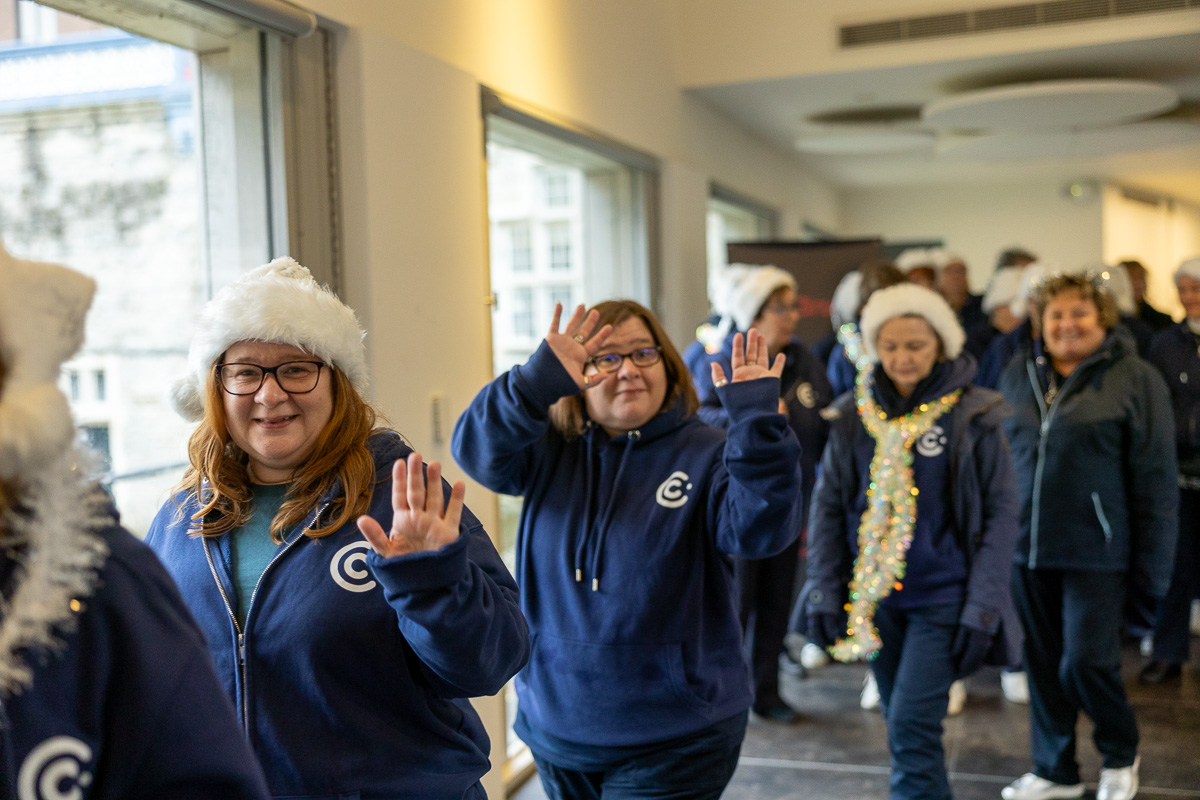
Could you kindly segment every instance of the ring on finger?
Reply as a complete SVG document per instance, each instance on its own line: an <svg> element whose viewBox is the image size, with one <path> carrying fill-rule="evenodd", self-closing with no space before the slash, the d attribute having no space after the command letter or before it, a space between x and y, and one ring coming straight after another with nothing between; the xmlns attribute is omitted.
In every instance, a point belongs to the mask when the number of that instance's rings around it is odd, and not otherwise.
<svg viewBox="0 0 1200 800"><path fill-rule="evenodd" d="M590 387L590 376L584 374L583 379L584 388L586 388Z"/></svg>
<svg viewBox="0 0 1200 800"><path fill-rule="evenodd" d="M580 344L584 344L585 338L582 334L577 334L572 337L574 341Z"/></svg>
<svg viewBox="0 0 1200 800"><path fill-rule="evenodd" d="M723 378L718 380L714 383L715 388L720 388L728 384L728 379Z"/></svg>
<svg viewBox="0 0 1200 800"><path fill-rule="evenodd" d="M747 360L744 365L750 366L754 366L758 363L754 360Z"/></svg>

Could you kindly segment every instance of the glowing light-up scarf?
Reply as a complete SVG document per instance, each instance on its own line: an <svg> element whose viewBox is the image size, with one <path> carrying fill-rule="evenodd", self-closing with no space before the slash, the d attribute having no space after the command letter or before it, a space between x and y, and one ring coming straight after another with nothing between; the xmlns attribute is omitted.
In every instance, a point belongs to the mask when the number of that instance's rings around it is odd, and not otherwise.
<svg viewBox="0 0 1200 800"><path fill-rule="evenodd" d="M882 644L873 619L877 604L893 591L901 589L906 570L906 554L911 544L915 527L918 490L914 481L912 448L915 442L958 402L963 390L958 389L931 403L923 403L906 415L889 420L870 392L875 366L860 369L856 380L856 402L863 425L876 444L869 470L866 509L861 518L858 535L859 552L855 562L846 608L848 615L846 635L830 647L830 653L839 661L872 659L878 652Z"/></svg>

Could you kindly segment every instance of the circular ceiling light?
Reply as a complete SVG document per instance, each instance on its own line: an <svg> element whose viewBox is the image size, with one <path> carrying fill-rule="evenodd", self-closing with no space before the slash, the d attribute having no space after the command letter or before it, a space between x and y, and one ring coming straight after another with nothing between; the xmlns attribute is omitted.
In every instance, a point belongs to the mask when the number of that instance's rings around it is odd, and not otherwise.
<svg viewBox="0 0 1200 800"><path fill-rule="evenodd" d="M870 155L929 150L934 146L936 139L932 132L891 128L882 126L847 126L843 128L829 127L801 134L793 144L799 152L822 155Z"/></svg>
<svg viewBox="0 0 1200 800"><path fill-rule="evenodd" d="M1171 110L1179 104L1178 92L1163 85L1145 81L1106 79L1058 80L1008 85L959 94L929 102L922 109L922 122L940 129L1009 131L1020 130L1092 128L1150 118Z"/></svg>
<svg viewBox="0 0 1200 800"><path fill-rule="evenodd" d="M1200 144L1200 125L1179 120L1153 120L1126 125L1081 131L1043 131L977 136L946 137L938 142L938 160L997 162L1014 160L1088 158L1120 153L1137 152L1188 145Z"/></svg>

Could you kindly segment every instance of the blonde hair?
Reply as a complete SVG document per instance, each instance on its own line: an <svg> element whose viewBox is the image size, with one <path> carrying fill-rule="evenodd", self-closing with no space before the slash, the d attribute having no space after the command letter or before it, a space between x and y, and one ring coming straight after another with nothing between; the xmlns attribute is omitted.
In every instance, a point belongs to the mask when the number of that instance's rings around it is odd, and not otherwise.
<svg viewBox="0 0 1200 800"><path fill-rule="evenodd" d="M685 417L693 414L699 409L699 400L690 374L679 353L652 312L637 302L630 300L612 300L599 303L591 309L600 312L596 330L606 325L616 327L632 318L639 318L645 323L655 342L660 348L667 381L666 392L663 403L656 413L660 413L677 401L682 402ZM559 399L549 408L551 425L565 438L570 440L578 437L584 430L584 403L582 395L573 395Z"/></svg>
<svg viewBox="0 0 1200 800"><path fill-rule="evenodd" d="M323 516L330 521L324 526L307 530L304 535L315 539L329 535L368 510L375 480L375 463L366 445L378 419L375 410L362 398L342 371L328 366L333 382L333 407L330 420L318 436L311 457L292 474L285 501L269 527L273 541L280 544L286 531L301 522L323 497L340 481L342 494L331 502L332 513ZM206 378L206 400L204 417L189 439L188 452L191 465L175 488L197 498L201 508L193 515L190 533L215 538L247 523L252 513L247 454L233 442L228 432L222 393L212 369Z"/></svg>

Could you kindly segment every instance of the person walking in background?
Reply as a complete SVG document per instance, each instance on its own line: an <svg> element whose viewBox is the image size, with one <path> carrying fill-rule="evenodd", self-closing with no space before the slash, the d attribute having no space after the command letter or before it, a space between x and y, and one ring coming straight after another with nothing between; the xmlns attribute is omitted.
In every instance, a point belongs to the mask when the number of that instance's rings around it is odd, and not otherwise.
<svg viewBox="0 0 1200 800"><path fill-rule="evenodd" d="M905 276L907 281L931 290L937 291L937 273L938 269L937 256L933 248L912 247L900 252L896 257L894 264Z"/></svg>
<svg viewBox="0 0 1200 800"><path fill-rule="evenodd" d="M932 253L932 257L937 267L937 289L955 312L964 331L968 331L979 324L987 321L987 315L983 307L983 296L971 293L967 266L965 260L959 255L937 248Z"/></svg>
<svg viewBox="0 0 1200 800"><path fill-rule="evenodd" d="M1027 353L1036 337L1040 335L1040 321L1036 312L1036 290L1042 275L1061 271L1057 265L1049 262L1033 262L1022 268L1020 287L1010 306L1010 311L1022 321L1008 332L993 338L980 359L975 383L982 387L996 389L1005 370L1016 355Z"/></svg>
<svg viewBox="0 0 1200 800"><path fill-rule="evenodd" d="M857 294L853 307L853 315L837 328L838 343L831 351L827 367L827 375L835 397L853 390L858 370L858 362L862 355L863 350L858 328L858 317L870 296L880 289L908 282L906 276L890 261L871 259L861 264L858 270L860 277L857 282Z"/></svg>
<svg viewBox="0 0 1200 800"><path fill-rule="evenodd" d="M571 798L719 797L735 770L752 700L733 583L733 558L765 559L787 548L800 532L800 447L779 406L785 355L769 360L766 341L754 330L734 336L730 367L712 366L713 383L730 419L727 432L706 425L695 415L699 402L681 358L652 313L631 300L578 307L562 329L562 307L557 305L546 338L528 362L501 375L483 389L456 423L451 448L464 471L493 491L524 496L517 545L517 576L533 639L531 662L517 678L518 711L514 729L534 755L545 791L552 800Z"/></svg>
<svg viewBox="0 0 1200 800"><path fill-rule="evenodd" d="M1180 494L1178 539L1173 570L1168 590L1158 606L1151 660L1140 672L1139 681L1148 686L1178 681L1184 664L1190 659L1189 614L1193 599L1200 591L1200 353L1200 256L1182 261L1175 274L1175 281L1185 314L1184 321L1157 334L1152 344L1149 359L1161 372L1168 386L1174 411L1176 448Z"/></svg>
<svg viewBox="0 0 1200 800"><path fill-rule="evenodd" d="M1008 333L1018 326L1026 315L1023 307L1018 306L1019 315L1015 313L1012 307L1013 302L1017 297L1021 287L1022 269L1009 267L997 271L992 277L982 301L982 309L988 318L972 327L964 328L967 338L964 348L975 357L977 361L981 359L989 344L998 336Z"/></svg>
<svg viewBox="0 0 1200 800"><path fill-rule="evenodd" d="M782 353L786 359L780 385L782 391L779 406L800 443L803 506L805 510L815 481L816 465L824 448L828 427L820 412L834 399L822 366L794 333L798 318L794 280L789 273L773 266L754 267L732 267L722 273L718 291L725 299L735 330L730 332L718 353L709 357L709 364L720 364L723 375L732 373L733 341L736 333L756 329L765 341L770 360ZM754 688L753 712L767 720L794 722L796 715L779 694L779 665L791 609L803 535L781 552L766 559L735 561L740 617ZM730 420L711 377L712 369L706 365L692 373L700 403L699 416L711 425L727 429Z"/></svg>
<svg viewBox="0 0 1200 800"><path fill-rule="evenodd" d="M1146 298L1147 288L1147 271L1145 267L1140 261L1133 259L1128 259L1119 262L1118 266L1123 267L1126 271L1130 280L1134 300L1136 308L1136 316L1156 333L1172 326L1174 322L1170 315L1164 313L1150 305Z"/></svg>
<svg viewBox="0 0 1200 800"><path fill-rule="evenodd" d="M201 312L188 356L188 374L173 386L172 397L180 414L199 423L189 442L190 469L155 519L146 538L175 578L205 634L219 675L261 763L274 796L485 798L480 779L489 769L487 734L467 698L497 693L528 659L528 627L518 607L516 586L479 521L463 506L464 484L446 485L437 461L427 467L395 431L376 427L376 414L364 398L368 383L363 336L354 313L291 258L281 258L244 275L218 292Z"/></svg>
<svg viewBox="0 0 1200 800"><path fill-rule="evenodd" d="M971 386L975 360L962 353L964 334L951 307L938 294L918 286L898 285L874 293L862 311L860 329L868 363L861 371L854 396L842 396L831 407L833 419L810 514L808 579L800 595L807 635L842 661L870 659L886 721L892 770L890 798L950 798L942 740L951 684L987 663L1005 665L1018 659L1021 632L1009 597L1009 576L1017 529L1015 484L1001 421L1009 409L998 393Z"/></svg>
<svg viewBox="0 0 1200 800"><path fill-rule="evenodd" d="M93 456L78 444L67 399L56 386L61 366L83 343L84 319L96 287L92 279L64 267L15 259L0 245L0 733L0 796L22 800L53 797L80 800L265 800L268 789L209 661L203 638L168 574L146 546L121 527L110 499L88 475Z"/></svg>
<svg viewBox="0 0 1200 800"><path fill-rule="evenodd" d="M1033 769L1002 790L1004 800L1082 797L1084 789L1076 759L1076 723L1081 709L1093 720L1095 744L1103 757L1097 800L1129 800L1138 792L1138 730L1120 673L1122 611L1130 594L1160 598L1166 593L1178 527L1176 473L1169 395L1158 371L1137 356L1130 336L1118 327L1118 311L1099 274L1044 275L1033 296L1042 335L1027 353L1011 360L999 385L1016 412L1006 423L1020 490L1021 532L1012 573L1013 594L1025 631L1024 663L1029 682Z"/></svg>

